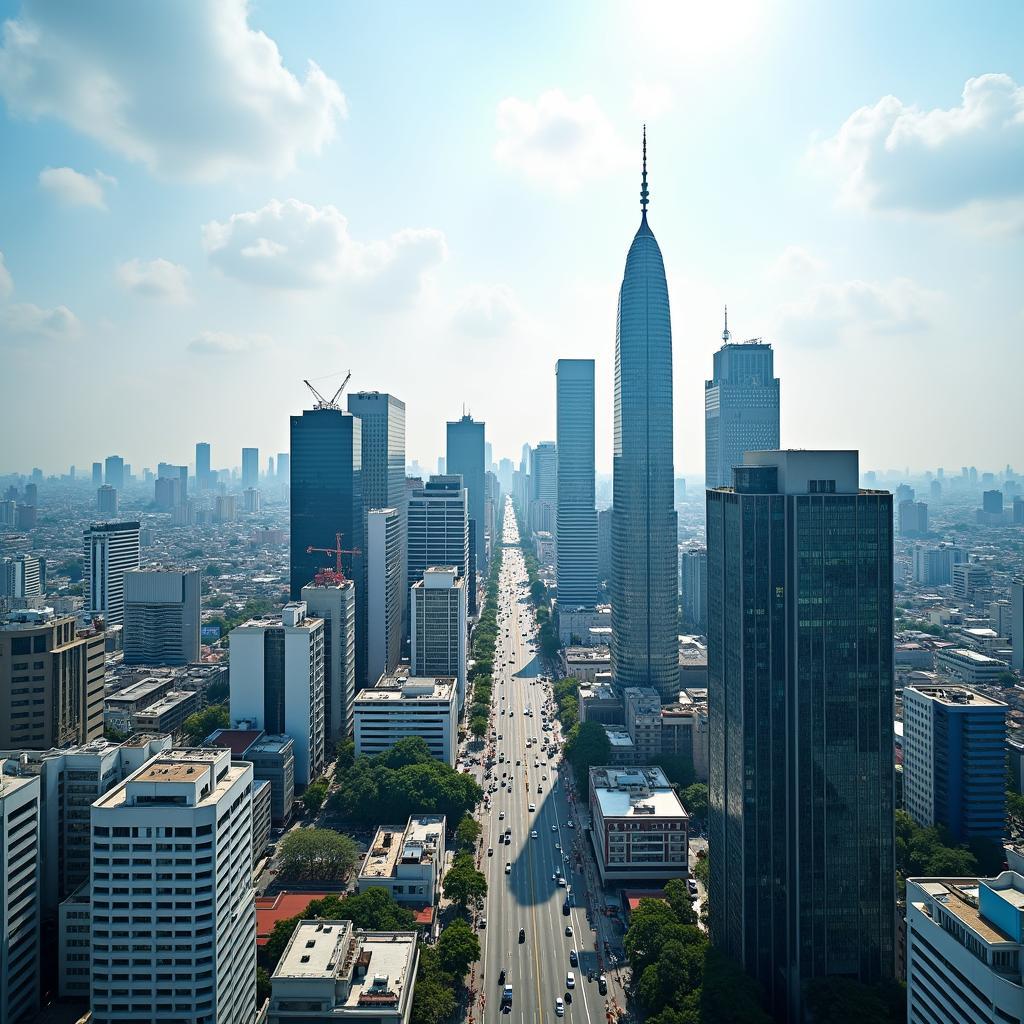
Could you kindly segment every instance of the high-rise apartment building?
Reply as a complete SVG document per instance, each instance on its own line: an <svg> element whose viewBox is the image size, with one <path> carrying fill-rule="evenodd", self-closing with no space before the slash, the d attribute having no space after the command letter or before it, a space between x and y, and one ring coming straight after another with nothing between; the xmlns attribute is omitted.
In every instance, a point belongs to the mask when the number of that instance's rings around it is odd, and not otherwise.
<svg viewBox="0 0 1024 1024"><path fill-rule="evenodd" d="M40 559L30 554L26 553L0 560L0 597L17 598L37 597L43 592L43 564Z"/></svg>
<svg viewBox="0 0 1024 1024"><path fill-rule="evenodd" d="M126 664L183 665L199 661L201 613L200 603L201 583L199 570L137 569L126 572L124 580L124 627L123 632L124 660Z"/></svg>
<svg viewBox="0 0 1024 1024"><path fill-rule="evenodd" d="M920 501L904 501L898 505L898 528L901 536L914 536L926 534L928 530L928 504Z"/></svg>
<svg viewBox="0 0 1024 1024"><path fill-rule="evenodd" d="M40 787L38 778L0 775L0 1020L8 1024L18 1024L33 1018L39 1007L40 970L40 932L41 928L39 855L40 829Z"/></svg>
<svg viewBox="0 0 1024 1024"><path fill-rule="evenodd" d="M930 547L918 544L914 546L912 554L912 568L914 581L919 584L942 585L951 585L953 567L961 562L967 561L967 552L962 548L951 545L940 545L936 547Z"/></svg>
<svg viewBox="0 0 1024 1024"><path fill-rule="evenodd" d="M944 825L955 842L966 842L981 836L1001 841L1006 824L1006 705L965 686L915 683L903 688L903 807L921 826Z"/></svg>
<svg viewBox="0 0 1024 1024"><path fill-rule="evenodd" d="M407 585L409 589L422 579L425 569L437 565L454 566L462 578L466 579L470 615L476 614L475 597L471 584L468 496L461 476L430 476L424 487L413 490L408 502L408 562Z"/></svg>
<svg viewBox="0 0 1024 1024"><path fill-rule="evenodd" d="M367 660L367 678L373 682L397 668L402 649L402 609L401 592L405 583L402 561L402 528L400 511L394 508L368 509L366 520L367 535L365 565L366 570Z"/></svg>
<svg viewBox="0 0 1024 1024"><path fill-rule="evenodd" d="M422 579L411 587L412 618L411 635L411 672L413 676L453 677L457 680L458 706L461 711L465 704L467 675L467 621L468 609L466 580L452 566L432 566L425 569Z"/></svg>
<svg viewBox="0 0 1024 1024"><path fill-rule="evenodd" d="M892 494L859 490L857 452L778 451L745 453L744 466L734 469L734 487L707 491L708 611L710 928L712 939L764 985L778 1018L800 1021L803 986L812 979L836 974L869 982L892 976L894 957L893 701Z"/></svg>
<svg viewBox="0 0 1024 1024"><path fill-rule="evenodd" d="M253 768L248 762L232 762L229 749L177 749L161 752L92 805L91 1010L95 1024L118 1024L143 1020L160 1024L251 1024L256 1015L255 901L252 882Z"/></svg>
<svg viewBox="0 0 1024 1024"><path fill-rule="evenodd" d="M119 504L117 488L107 485L102 485L97 490L97 511L100 516L113 518L117 516Z"/></svg>
<svg viewBox="0 0 1024 1024"><path fill-rule="evenodd" d="M257 488L259 484L259 448L243 448L241 453L242 459L242 469L241 486L243 491L252 488Z"/></svg>
<svg viewBox="0 0 1024 1024"><path fill-rule="evenodd" d="M679 558L680 570L680 590L683 621L688 627L703 632L707 626L707 550L703 548L681 550Z"/></svg>
<svg viewBox="0 0 1024 1024"><path fill-rule="evenodd" d="M234 495L216 495L214 503L214 518L217 523L222 524L234 523L236 516L236 499Z"/></svg>
<svg viewBox="0 0 1024 1024"><path fill-rule="evenodd" d="M247 722L251 728L291 736L295 745L295 782L304 787L323 774L325 752L324 685L324 622L318 618L308 617L305 602L287 603L281 615L249 620L230 632L230 713L233 724Z"/></svg>
<svg viewBox="0 0 1024 1024"><path fill-rule="evenodd" d="M205 490L210 488L212 484L211 475L211 447L209 443L200 442L195 445L195 466L196 486L197 490Z"/></svg>
<svg viewBox="0 0 1024 1024"><path fill-rule="evenodd" d="M723 346L713 355L713 379L705 381L705 402L706 488L730 486L732 467L742 464L744 451L777 450L780 444L780 381L774 374L772 346L757 339L736 344L731 339L726 313L726 323L722 334Z"/></svg>
<svg viewBox="0 0 1024 1024"><path fill-rule="evenodd" d="M125 482L125 467L124 460L119 455L112 455L105 458L104 469L104 482L122 492Z"/></svg>
<svg viewBox="0 0 1024 1024"><path fill-rule="evenodd" d="M248 514L259 514L261 510L261 493L259 489L253 488L248 488L243 493L243 501L244 511Z"/></svg>
<svg viewBox="0 0 1024 1024"><path fill-rule="evenodd" d="M594 359L559 359L556 364L557 420L557 506L556 521L557 555L556 572L558 605L564 609L581 606L593 606L597 599L597 516L595 504Z"/></svg>
<svg viewBox="0 0 1024 1024"><path fill-rule="evenodd" d="M9 614L6 621L0 623L0 749L44 749L88 742L102 736L105 668L105 635L100 629L77 633L75 616L54 616L52 609L20 609Z"/></svg>
<svg viewBox="0 0 1024 1024"><path fill-rule="evenodd" d="M336 743L351 737L353 726L353 702L355 694L355 584L332 570L318 572L311 582L302 588L301 600L306 603L308 613L324 621L324 712L326 741Z"/></svg>
<svg viewBox="0 0 1024 1024"><path fill-rule="evenodd" d="M328 548L333 544L337 533L342 533L342 547L363 552L365 545L361 463L362 458L361 419L336 408L320 407L291 417L290 554L292 600L299 600L302 590L326 564L326 556L318 552L308 553L307 547ZM356 689L364 685L366 670L366 631L360 624L359 604L366 601L365 587L361 586L364 554L358 556L347 554L341 557L344 575L356 583Z"/></svg>
<svg viewBox="0 0 1024 1024"><path fill-rule="evenodd" d="M107 625L123 623L124 603L124 575L129 571L140 567L140 523L136 521L94 524L84 531L84 586L86 607L93 615L102 616Z"/></svg>
<svg viewBox="0 0 1024 1024"><path fill-rule="evenodd" d="M447 446L446 469L447 475L460 475L467 492L470 527L473 537L470 542L475 548L475 568L478 573L486 572L487 558L484 533L485 473L485 424L465 414L458 421L448 421L446 434ZM471 589L475 589L475 579L470 579Z"/></svg>
<svg viewBox="0 0 1024 1024"><path fill-rule="evenodd" d="M619 297L616 336L614 389L612 565L611 590L612 618L611 665L615 686L654 686L666 702L677 700L679 675L677 629L677 527L674 507L672 357L672 339L668 293L662 254L647 219L646 141L641 196L642 220L628 253Z"/></svg>

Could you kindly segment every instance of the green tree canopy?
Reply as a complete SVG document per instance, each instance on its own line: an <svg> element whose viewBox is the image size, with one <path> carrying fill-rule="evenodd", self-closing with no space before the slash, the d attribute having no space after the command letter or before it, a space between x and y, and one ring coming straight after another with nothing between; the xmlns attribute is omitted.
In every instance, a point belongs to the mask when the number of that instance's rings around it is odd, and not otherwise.
<svg viewBox="0 0 1024 1024"><path fill-rule="evenodd" d="M303 793L301 798L305 807L310 811L315 812L321 808L328 792L328 785L326 781L321 779L310 784Z"/></svg>
<svg viewBox="0 0 1024 1024"><path fill-rule="evenodd" d="M460 847L465 850L471 850L477 843L482 832L482 825L470 815L466 813L460 821L456 829L456 838Z"/></svg>
<svg viewBox="0 0 1024 1024"><path fill-rule="evenodd" d="M189 745L199 745L215 730L228 727L230 723L229 711L225 705L212 705L187 717L183 724L186 741Z"/></svg>
<svg viewBox="0 0 1024 1024"><path fill-rule="evenodd" d="M486 735L488 728L488 722L486 718L482 716L476 716L471 719L470 726L470 730L473 736L477 739L481 739Z"/></svg>
<svg viewBox="0 0 1024 1024"><path fill-rule="evenodd" d="M452 866L444 877L442 885L445 897L465 909L471 901L485 898L488 889L485 876L475 868L472 858L468 853L457 856Z"/></svg>
<svg viewBox="0 0 1024 1024"><path fill-rule="evenodd" d="M474 929L462 918L455 918L441 933L437 946L438 958L441 968L448 973L460 979L465 977L471 965L480 958L480 944Z"/></svg>
<svg viewBox="0 0 1024 1024"><path fill-rule="evenodd" d="M707 815L709 794L707 785L703 783L693 783L685 788L680 795L681 802L693 821L699 824L705 820Z"/></svg>
<svg viewBox="0 0 1024 1024"><path fill-rule="evenodd" d="M349 875L359 856L358 845L349 837L330 829L302 828L289 832L281 841L279 851L282 873L293 878L342 880Z"/></svg>
<svg viewBox="0 0 1024 1024"><path fill-rule="evenodd" d="M611 751L611 745L606 732L601 724L593 721L576 724L570 731L564 746L564 753L572 765L579 785L585 787L590 767L609 763Z"/></svg>

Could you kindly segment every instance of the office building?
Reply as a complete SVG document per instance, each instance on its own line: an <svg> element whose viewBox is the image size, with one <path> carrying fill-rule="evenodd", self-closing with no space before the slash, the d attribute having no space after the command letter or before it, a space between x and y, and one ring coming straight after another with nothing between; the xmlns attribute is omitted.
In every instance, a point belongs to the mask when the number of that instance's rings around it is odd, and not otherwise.
<svg viewBox="0 0 1024 1024"><path fill-rule="evenodd" d="M1006 662L971 649L947 647L937 651L934 656L934 667L939 676L945 679L971 686L983 684L994 684L1009 667Z"/></svg>
<svg viewBox="0 0 1024 1024"><path fill-rule="evenodd" d="M408 504L408 565L407 584L410 588L422 580L424 571L431 566L454 566L467 584L469 615L476 614L475 593L472 586L468 505L468 495L460 476L431 476L423 487L414 489L411 493Z"/></svg>
<svg viewBox="0 0 1024 1024"><path fill-rule="evenodd" d="M654 686L666 702L674 700L678 689L677 640L677 528L673 497L672 339L668 292L661 252L647 219L648 198L645 142L641 223L628 253L619 297L616 333L614 396L612 559L611 595L612 613L612 669L615 686Z"/></svg>
<svg viewBox="0 0 1024 1024"><path fill-rule="evenodd" d="M252 884L252 765L233 761L226 749L174 749L160 753L92 805L91 1008L95 1024L136 1021L232 1024L249 1024L255 1019L256 965L254 890ZM168 846L173 848L173 872L167 871Z"/></svg>
<svg viewBox="0 0 1024 1024"><path fill-rule="evenodd" d="M100 516L112 518L118 515L119 502L117 489L109 485L102 485L97 490L97 511Z"/></svg>
<svg viewBox="0 0 1024 1024"><path fill-rule="evenodd" d="M45 749L89 742L102 736L105 665L105 636L102 630L77 631L75 615L56 616L50 608L14 610L0 625L0 749Z"/></svg>
<svg viewBox="0 0 1024 1024"><path fill-rule="evenodd" d="M273 827L286 828L292 819L295 790L295 772L294 741L288 736L280 735L274 736L257 729L218 729L206 739L205 746L229 748L234 760L246 761L252 763L254 779L258 782L267 782L270 787L270 821Z"/></svg>
<svg viewBox="0 0 1024 1024"><path fill-rule="evenodd" d="M1 775L0 780L0 917L0 1020L15 1024L33 1019L39 1007L40 970L40 931L41 927L39 859L40 825L40 788L38 778Z"/></svg>
<svg viewBox="0 0 1024 1024"><path fill-rule="evenodd" d="M774 374L772 346L758 339L736 343L731 340L726 311L725 327L722 333L723 346L713 355L713 379L705 381L705 487L730 486L732 467L742 464L745 451L776 450L780 445L780 381Z"/></svg>
<svg viewBox="0 0 1024 1024"><path fill-rule="evenodd" d="M601 583L605 583L610 580L612 563L611 552L612 522L612 508L607 508L599 511L597 515L598 533L598 577Z"/></svg>
<svg viewBox="0 0 1024 1024"><path fill-rule="evenodd" d="M1013 580L1010 587L1011 623L1010 628L1012 643L1011 665L1013 669L1019 672L1024 672L1024 576Z"/></svg>
<svg viewBox="0 0 1024 1024"><path fill-rule="evenodd" d="M211 459L211 447L209 443L200 442L195 445L195 466L196 486L198 490L206 490L212 486L210 457Z"/></svg>
<svg viewBox="0 0 1024 1024"><path fill-rule="evenodd" d="M361 691L354 700L356 756L373 756L387 750L401 739L418 736L424 739L433 757L454 767L457 749L458 698L455 678L423 678L401 674L382 678L375 686Z"/></svg>
<svg viewBox="0 0 1024 1024"><path fill-rule="evenodd" d="M104 471L104 483L113 487L119 491L123 490L126 479L125 465L123 460L120 456L112 455L105 458Z"/></svg>
<svg viewBox="0 0 1024 1024"><path fill-rule="evenodd" d="M898 525L900 536L919 536L928 533L928 503L917 501L906 501L900 503L898 509Z"/></svg>
<svg viewBox="0 0 1024 1024"><path fill-rule="evenodd" d="M259 488L259 448L242 448L241 486L243 490Z"/></svg>
<svg viewBox="0 0 1024 1024"><path fill-rule="evenodd" d="M469 415L464 414L459 421L448 421L446 432L447 447L446 468L447 475L460 475L467 492L469 518L472 535L470 543L475 550L474 568L479 575L486 573L487 557L484 534L485 466L485 423L473 420ZM471 592L475 592L475 578L470 578Z"/></svg>
<svg viewBox="0 0 1024 1024"><path fill-rule="evenodd" d="M154 503L160 510L170 510L181 506L185 500L182 488L182 483L179 477L158 477L154 483Z"/></svg>
<svg viewBox="0 0 1024 1024"><path fill-rule="evenodd" d="M291 417L290 554L291 578L290 592L292 600L299 600L302 590L325 565L325 554L307 551L307 547L328 548L334 543L337 532L342 534L342 546L349 551L360 551L361 555L342 555L342 570L347 578L356 582L356 648L355 683L357 690L366 683L366 639L365 618L359 615L359 604L366 601L365 588L360 586L363 576L363 565L359 560L365 547L361 468L362 450L360 419L335 407L322 406Z"/></svg>
<svg viewBox="0 0 1024 1024"><path fill-rule="evenodd" d="M348 412L361 420L362 499L364 510L393 508L398 512L400 566L399 571L403 585L398 588L401 613L399 628L403 635L406 627L408 596L405 591L407 547L406 536L406 515L407 501L405 483L406 406L404 402L387 393L365 391L349 394L347 400ZM366 572L367 564L365 559L360 565ZM362 590L367 593L365 581ZM362 607L369 611L364 601Z"/></svg>
<svg viewBox="0 0 1024 1024"><path fill-rule="evenodd" d="M906 888L906 966L907 1024L930 1024L934 1022L969 1022L973 1024L1003 1024L1024 1019L1024 979L1021 972L1024 943L1022 908L1024 904L1024 877L1009 869L994 878L908 878Z"/></svg>
<svg viewBox="0 0 1024 1024"><path fill-rule="evenodd" d="M679 564L680 593L683 621L689 627L702 632L707 628L707 551L704 547L680 551Z"/></svg>
<svg viewBox="0 0 1024 1024"><path fill-rule="evenodd" d="M306 603L308 614L324 621L324 710L326 742L335 744L351 737L353 728L353 701L355 693L355 622L356 600L354 583L332 570L321 570L301 591L301 600Z"/></svg>
<svg viewBox="0 0 1024 1024"><path fill-rule="evenodd" d="M17 516L17 507L16 502L12 499L4 499L0 501L0 526L9 527L13 528L16 524Z"/></svg>
<svg viewBox="0 0 1024 1024"><path fill-rule="evenodd" d="M982 511L989 515L998 516L1002 516L1004 509L1004 496L1002 491L993 489L984 491L982 495Z"/></svg>
<svg viewBox="0 0 1024 1024"><path fill-rule="evenodd" d="M404 828L382 827L378 829L359 870L357 880L358 891L363 892L370 888L386 888L398 903L417 907L432 906L439 900L441 893L441 879L445 863L445 838L446 820L444 814L412 815Z"/></svg>
<svg viewBox="0 0 1024 1024"><path fill-rule="evenodd" d="M103 485L103 464L99 462L92 462L92 485L97 488Z"/></svg>
<svg viewBox="0 0 1024 1024"><path fill-rule="evenodd" d="M290 454L283 452L277 455L276 473L278 481L288 485L290 478Z"/></svg>
<svg viewBox="0 0 1024 1024"><path fill-rule="evenodd" d="M0 597L15 598L28 598L40 596L43 590L43 563L36 557L28 553L0 560Z"/></svg>
<svg viewBox="0 0 1024 1024"><path fill-rule="evenodd" d="M402 608L401 592L405 583L402 553L403 532L400 512L397 508L368 509L366 517L367 545L364 563L366 571L367 657L367 679L374 680L395 670L400 660L402 647Z"/></svg>
<svg viewBox="0 0 1024 1024"><path fill-rule="evenodd" d="M940 545L936 547L929 547L918 544L913 547L912 558L912 567L914 582L936 586L952 584L953 567L959 563L968 561L965 549L950 545Z"/></svg>
<svg viewBox="0 0 1024 1024"><path fill-rule="evenodd" d="M422 677L455 677L457 684L459 712L465 705L467 677L467 657L468 609L466 580L459 576L456 567L436 566L425 569L422 579L411 588L412 620L411 647L411 675Z"/></svg>
<svg viewBox="0 0 1024 1024"><path fill-rule="evenodd" d="M591 768L589 774L589 799L592 827L592 838L599 874L604 885L626 882L654 883L685 877L688 872L688 815L661 768L645 766L621 769L605 766Z"/></svg>
<svg viewBox="0 0 1024 1024"><path fill-rule="evenodd" d="M234 495L216 495L214 503L214 520L219 524L227 524L235 522L236 518L236 499Z"/></svg>
<svg viewBox="0 0 1024 1024"><path fill-rule="evenodd" d="M124 579L124 660L126 664L183 665L200 661L200 602L201 582L199 570L136 569L126 572Z"/></svg>
<svg viewBox="0 0 1024 1024"><path fill-rule="evenodd" d="M140 523L136 521L95 524L87 528L84 533L84 587L86 607L91 614L102 617L106 625L121 625L124 617L124 577L127 572L140 567Z"/></svg>
<svg viewBox="0 0 1024 1024"><path fill-rule="evenodd" d="M944 825L956 844L984 836L1001 842L1006 822L1006 704L963 686L916 683L903 688L903 800L905 809L921 826Z"/></svg>
<svg viewBox="0 0 1024 1024"><path fill-rule="evenodd" d="M271 978L271 991L267 1020L268 1024L288 1024L300 1020L305 1024L408 1024L411 1017L418 957L416 932L369 932L354 929L350 920L300 920Z"/></svg>
<svg viewBox="0 0 1024 1024"><path fill-rule="evenodd" d="M243 493L243 503L244 511L248 514L259 514L261 510L261 491L255 488L248 488Z"/></svg>
<svg viewBox="0 0 1024 1024"><path fill-rule="evenodd" d="M132 717L132 725L133 731L145 733L177 735L181 732L188 717L201 709L201 693L195 690L176 690L172 689L152 703L134 713Z"/></svg>
<svg viewBox="0 0 1024 1024"><path fill-rule="evenodd" d="M589 359L559 359L556 364L557 430L556 529L556 564L557 598L560 609L595 606L597 598L597 515L595 505L594 361Z"/></svg>
<svg viewBox="0 0 1024 1024"><path fill-rule="evenodd" d="M734 487L707 491L708 626L710 932L713 940L763 984L777 1017L800 1021L803 986L812 979L835 974L871 982L892 976L894 955L892 494L860 490L856 451L746 452L743 466L734 469Z"/></svg>
<svg viewBox="0 0 1024 1024"><path fill-rule="evenodd" d="M295 744L295 777L297 785L306 786L322 774L325 760L324 711L324 629L322 619L308 617L306 604L300 601L287 604L280 615L249 620L230 632L230 710L232 723L248 723L248 727L291 737Z"/></svg>
<svg viewBox="0 0 1024 1024"><path fill-rule="evenodd" d="M546 532L554 536L556 531L558 470L558 455L556 443L551 441L542 441L532 449L530 472L530 497L528 523L530 530L535 533Z"/></svg>
<svg viewBox="0 0 1024 1024"><path fill-rule="evenodd" d="M953 594L956 598L967 601L973 601L979 596L988 592L991 584L991 572L987 567L976 562L969 562L965 561L952 565L952 578Z"/></svg>

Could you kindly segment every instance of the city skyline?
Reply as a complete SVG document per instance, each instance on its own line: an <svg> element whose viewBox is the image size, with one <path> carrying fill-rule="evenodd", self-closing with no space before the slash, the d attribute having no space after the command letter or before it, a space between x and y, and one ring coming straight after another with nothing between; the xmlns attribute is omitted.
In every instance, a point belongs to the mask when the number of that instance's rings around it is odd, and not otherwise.
<svg viewBox="0 0 1024 1024"><path fill-rule="evenodd" d="M411 399L421 387L485 417L496 457L516 452L523 414L553 437L554 413L530 388L532 366L556 356L596 358L597 471L610 471L615 243L629 227L638 125L646 118L659 168L661 237L670 253L668 284L688 318L677 330L675 460L680 475L699 475L704 460L700 398L728 301L736 339L760 336L773 343L787 391L781 432L816 447L858 446L864 467L1021 463L1011 388L1021 372L1018 225L1024 186L997 168L1016 166L1024 69L1015 47L1024 12L1008 3L990 20L910 4L895 12L876 4L825 16L806 4L743 2L716 10L648 5L641 19L630 7L528 9L525 15L406 10L403 18L331 8L313 17L280 5L218 5L151 34L129 19L102 42L63 14L13 2L2 5L5 19L78 56L59 75L13 30L0 47L0 116L11 154L0 199L0 349L9 360L0 401L17 418L36 414L29 391L13 383L42 353L59 367L49 381L52 416L21 441L22 469L86 464L112 450L139 466L148 454L186 464L197 438L210 438L222 452L248 446L275 453L287 447L287 419L304 405L303 381L354 368L353 389L385 388L408 400L409 456L429 466L443 450L445 414ZM981 422L963 406L955 364L978 335L1002 372L987 382L989 415ZM155 78L200 59L194 40L214 38L184 97L207 114L197 124L160 116ZM122 118L71 100L93 74L117 82L134 104ZM483 90L451 88L424 72L425 53L447 54L456 39L464 74L487 82ZM88 417L89 381L101 379L119 395L123 417ZM231 88L248 73L268 92L266 109L238 111ZM386 35L393 58L386 78L364 42ZM885 358L893 380L914 380L914 388L880 388L876 363ZM248 398L229 411L217 396L228 379ZM841 375L845 388L822 402L817 383ZM506 75L482 74L480 63L525 66ZM140 46L152 73L128 64L129 49ZM461 125L457 137L424 129L438 121ZM903 61L900 39L910 34L919 60ZM844 80L835 79L828 55L844 52ZM57 427L66 417L81 425L69 439ZM180 417L181 392L198 412ZM490 394L499 364L504 387ZM643 24L664 26L652 41Z"/></svg>

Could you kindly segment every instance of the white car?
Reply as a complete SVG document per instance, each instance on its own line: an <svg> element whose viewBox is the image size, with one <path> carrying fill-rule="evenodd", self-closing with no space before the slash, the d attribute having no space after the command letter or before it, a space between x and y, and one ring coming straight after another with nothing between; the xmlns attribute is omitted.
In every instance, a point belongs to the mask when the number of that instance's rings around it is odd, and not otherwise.
<svg viewBox="0 0 1024 1024"><path fill-rule="evenodd" d="M533 813L536 809L536 808L534 803L530 803L529 806L529 811Z"/></svg>
<svg viewBox="0 0 1024 1024"><path fill-rule="evenodd" d="M538 834L536 830L532 830L531 833L531 837L532 839L536 839Z"/></svg>
<svg viewBox="0 0 1024 1024"><path fill-rule="evenodd" d="M504 810L503 810L499 812L499 820L504 820L505 816L505 814Z"/></svg>
<svg viewBox="0 0 1024 1024"><path fill-rule="evenodd" d="M575 988L575 976L573 971L568 971L566 977L566 988L571 989Z"/></svg>
<svg viewBox="0 0 1024 1024"><path fill-rule="evenodd" d="M552 824L551 829L552 832L557 832L557 828L558 828L557 824Z"/></svg>
<svg viewBox="0 0 1024 1024"><path fill-rule="evenodd" d="M564 1017L564 1003L562 997L556 997L555 1004L555 1013L557 1017Z"/></svg>
<svg viewBox="0 0 1024 1024"><path fill-rule="evenodd" d="M511 872L511 864L507 862L505 865L504 871L506 875L510 874Z"/></svg>

